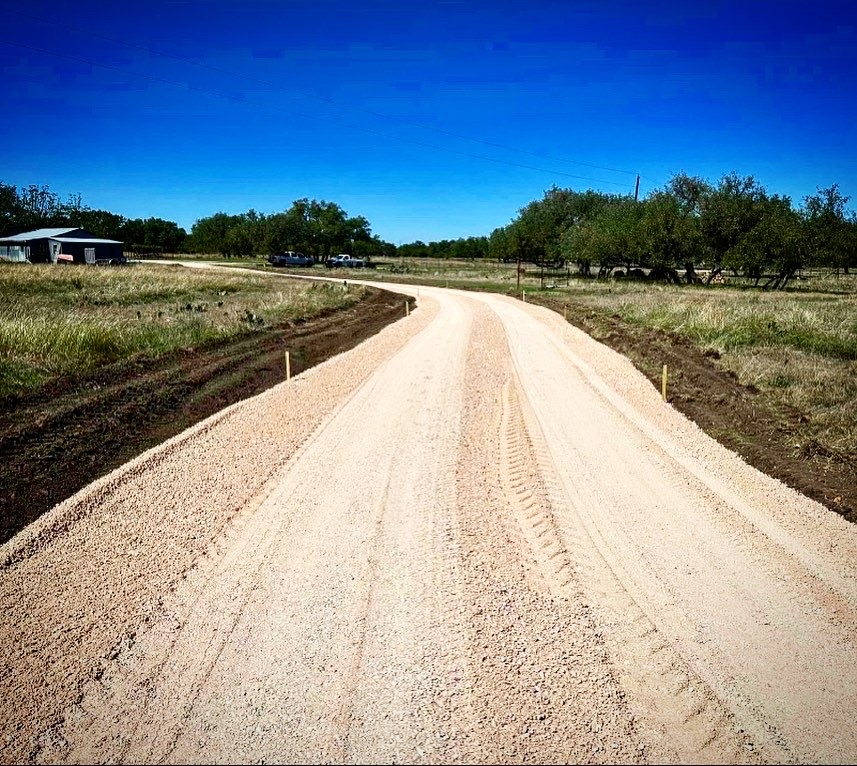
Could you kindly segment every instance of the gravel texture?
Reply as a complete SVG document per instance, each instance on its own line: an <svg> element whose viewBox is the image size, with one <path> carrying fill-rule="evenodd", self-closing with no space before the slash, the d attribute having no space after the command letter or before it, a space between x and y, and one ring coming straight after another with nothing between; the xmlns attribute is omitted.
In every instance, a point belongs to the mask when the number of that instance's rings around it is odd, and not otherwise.
<svg viewBox="0 0 857 766"><path fill-rule="evenodd" d="M85 488L0 547L0 762L19 762L407 762L623 762L854 762L857 745L857 531L841 518L743 463L666 404L630 363L546 310L500 296L401 286L400 291L419 295L417 311L360 345L260 395L228 408Z"/></svg>

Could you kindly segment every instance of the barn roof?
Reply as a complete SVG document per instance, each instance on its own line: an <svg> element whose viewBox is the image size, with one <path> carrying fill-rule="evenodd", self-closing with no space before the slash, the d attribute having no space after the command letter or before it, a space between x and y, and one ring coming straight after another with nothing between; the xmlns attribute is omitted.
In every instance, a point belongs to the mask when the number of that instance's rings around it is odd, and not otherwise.
<svg viewBox="0 0 857 766"><path fill-rule="evenodd" d="M110 239L96 238L66 237L51 236L51 240L63 243L73 243L96 244L123 244L123 242Z"/></svg>
<svg viewBox="0 0 857 766"><path fill-rule="evenodd" d="M0 242L15 242L19 243L42 239L49 239L60 242L99 244L124 244L120 241L94 237L87 231L79 227L67 227L63 228L45 228L6 237L0 237ZM67 236L77 231L76 236Z"/></svg>
<svg viewBox="0 0 857 766"><path fill-rule="evenodd" d="M38 239L55 238L74 231L78 231L80 227L66 227L62 228L45 228L1 238L0 239L5 242L12 241L23 242Z"/></svg>

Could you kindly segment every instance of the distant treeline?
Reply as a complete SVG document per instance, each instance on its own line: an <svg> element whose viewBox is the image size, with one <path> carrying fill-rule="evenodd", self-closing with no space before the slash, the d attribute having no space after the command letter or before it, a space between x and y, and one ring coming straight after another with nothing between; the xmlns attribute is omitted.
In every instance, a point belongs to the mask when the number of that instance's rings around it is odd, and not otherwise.
<svg viewBox="0 0 857 766"><path fill-rule="evenodd" d="M77 227L85 229L100 237L122 241L128 250L133 246L175 253L187 237L187 233L175 223L158 218L132 219L106 211L92 209L83 205L81 195L71 195L65 202L47 187L32 185L20 188L0 182L0 238L41 228Z"/></svg>
<svg viewBox="0 0 857 766"><path fill-rule="evenodd" d="M335 203L305 199L297 200L284 212L267 215L251 210L238 216L220 212L196 221L189 233L174 222L157 218L129 219L109 211L93 209L83 204L80 195L72 195L65 202L47 187L34 185L19 188L0 182L0 237L37 229L67 226L83 228L101 237L122 241L128 251L140 253L207 253L238 257L277 253L293 249L322 259L333 253L344 252L365 257L395 253L395 246L372 236L368 221L363 217L350 217Z"/></svg>
<svg viewBox="0 0 857 766"><path fill-rule="evenodd" d="M842 195L835 184L805 198L797 209L789 198L771 194L752 177L741 177L732 172L715 183L681 173L639 203L630 197L552 188L542 198L527 205L509 225L493 231L489 239L489 254L500 259L575 263L580 274L592 275L596 265L601 276L620 266L626 274L637 266L651 277L674 281L698 282L696 270L704 268L708 282L725 268L771 288L782 287L803 267L819 267L847 270L857 267L857 216L846 208L849 198Z"/></svg>
<svg viewBox="0 0 857 766"><path fill-rule="evenodd" d="M668 184L637 203L632 197L552 187L541 198L526 205L510 223L486 236L394 245L373 235L368 220L362 216L350 217L336 203L299 198L284 212L265 214L252 210L236 216L220 212L196 221L189 234L175 223L158 218L134 219L84 206L78 194L64 202L45 186L16 187L0 183L0 236L46 227L79 226L103 237L123 241L128 251L145 252L217 253L237 257L274 254L294 250L322 259L339 251L361 257L492 259L558 265L571 262L584 276L606 275L619 266L627 273L638 267L651 278L689 282L700 281L696 271L704 270L708 282L725 268L771 287L783 287L799 269L811 266L847 270L857 267L857 215L847 209L848 200L835 184L805 198L796 209L789 198L770 193L754 179L731 173L714 182L684 174L675 175Z"/></svg>

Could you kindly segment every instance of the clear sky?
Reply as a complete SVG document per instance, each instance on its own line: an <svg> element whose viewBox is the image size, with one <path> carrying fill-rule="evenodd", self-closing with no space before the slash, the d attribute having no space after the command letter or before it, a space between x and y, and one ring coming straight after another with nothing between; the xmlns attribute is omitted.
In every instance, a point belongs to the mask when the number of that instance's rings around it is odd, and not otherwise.
<svg viewBox="0 0 857 766"><path fill-rule="evenodd" d="M45 184L62 197L80 192L86 205L134 217L158 216L190 229L196 219L216 213L279 212L301 196L337 202L351 215L365 215L378 237L396 243L488 234L552 186L631 194L639 171L641 197L682 171L715 180L729 171L754 176L770 190L796 201L835 182L857 208L857 6L852 2L625 2L422 0L418 2L274 0L129 0L117 3L0 0L0 181L13 185Z"/></svg>

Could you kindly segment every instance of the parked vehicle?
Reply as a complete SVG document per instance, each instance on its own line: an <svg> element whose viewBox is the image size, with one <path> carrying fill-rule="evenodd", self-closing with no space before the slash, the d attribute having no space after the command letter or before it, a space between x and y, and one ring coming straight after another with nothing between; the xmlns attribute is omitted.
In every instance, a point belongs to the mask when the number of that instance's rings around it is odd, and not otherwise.
<svg viewBox="0 0 857 766"><path fill-rule="evenodd" d="M292 251L288 251L279 255L273 255L268 258L268 262L274 266L287 266L310 267L314 265L316 260L311 256L307 256L301 253Z"/></svg>
<svg viewBox="0 0 857 766"><path fill-rule="evenodd" d="M345 253L341 253L325 260L325 265L330 269L346 268L347 269L370 269L375 265L362 258L356 258Z"/></svg>
<svg viewBox="0 0 857 766"><path fill-rule="evenodd" d="M354 257L347 254L339 254L325 261L328 268L362 268L366 266L364 259Z"/></svg>

